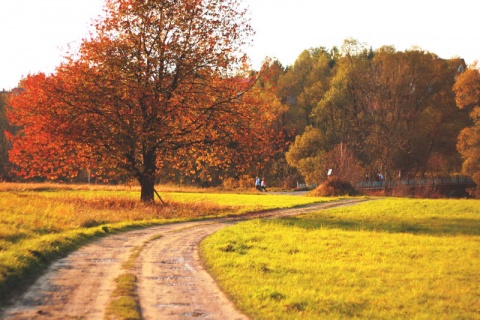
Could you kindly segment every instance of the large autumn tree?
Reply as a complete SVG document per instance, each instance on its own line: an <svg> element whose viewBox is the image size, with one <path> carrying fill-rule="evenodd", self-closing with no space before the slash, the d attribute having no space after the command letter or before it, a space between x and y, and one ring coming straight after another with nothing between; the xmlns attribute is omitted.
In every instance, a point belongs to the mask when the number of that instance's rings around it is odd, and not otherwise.
<svg viewBox="0 0 480 320"><path fill-rule="evenodd" d="M67 146L72 159L116 169L136 179L141 184L141 201L153 201L155 180L166 160L171 161L187 149L204 145L221 145L225 141L229 142L245 122L250 107L242 101L243 95L251 86L251 82L246 76L246 58L241 49L250 41L252 33L246 13L237 0L106 0L104 17L96 21L94 33L82 42L80 49L69 56L67 61L58 68L54 74L43 79L37 79L38 85L13 96L10 102L12 118L23 130L12 140L37 139L26 136L36 134L27 128L34 125L34 119L44 122L41 134L49 145L54 139L63 151ZM48 163L56 158L54 151L49 158L36 157L30 161L38 164L37 168L40 174L42 163L49 171L56 169ZM38 88L41 95L33 96ZM22 112L29 115L22 118Z"/></svg>

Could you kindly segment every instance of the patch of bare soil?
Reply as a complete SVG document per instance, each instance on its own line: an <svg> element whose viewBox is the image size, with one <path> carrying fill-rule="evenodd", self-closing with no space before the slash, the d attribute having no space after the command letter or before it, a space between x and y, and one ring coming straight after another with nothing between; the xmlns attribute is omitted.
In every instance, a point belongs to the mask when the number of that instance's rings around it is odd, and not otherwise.
<svg viewBox="0 0 480 320"><path fill-rule="evenodd" d="M133 247L144 246L136 261L135 273L137 277L138 291L142 317L146 319L187 319L191 318L214 319L249 319L232 304L203 267L198 252L198 245L203 238L231 224L246 219L295 215L335 206L349 205L363 200L353 199L330 203L318 204L300 208L271 211L247 215L239 218L229 218L198 222L192 222L152 227L107 237L90 244L56 262L11 306L5 309L0 315L0 319L103 319L112 291L115 287L114 279L124 272L122 265L130 257ZM151 237L162 235L153 241Z"/></svg>

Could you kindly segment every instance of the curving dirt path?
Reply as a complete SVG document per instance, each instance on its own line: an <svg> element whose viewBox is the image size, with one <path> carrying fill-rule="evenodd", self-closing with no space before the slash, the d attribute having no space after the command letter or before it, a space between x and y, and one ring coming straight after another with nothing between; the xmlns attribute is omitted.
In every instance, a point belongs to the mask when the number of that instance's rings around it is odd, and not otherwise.
<svg viewBox="0 0 480 320"><path fill-rule="evenodd" d="M106 237L90 244L53 263L28 291L10 307L0 314L0 319L104 319L105 310L115 285L114 279L126 271L121 266L131 256L133 248L142 246L141 254L136 258L133 270L137 278L137 292L139 297L142 319L249 319L236 309L202 266L198 251L198 245L203 238L227 226L242 220L260 217L276 217L299 214L335 206L348 205L364 200L353 199L336 202L312 205L307 207L272 211L247 215L239 218L230 218L157 226Z"/></svg>

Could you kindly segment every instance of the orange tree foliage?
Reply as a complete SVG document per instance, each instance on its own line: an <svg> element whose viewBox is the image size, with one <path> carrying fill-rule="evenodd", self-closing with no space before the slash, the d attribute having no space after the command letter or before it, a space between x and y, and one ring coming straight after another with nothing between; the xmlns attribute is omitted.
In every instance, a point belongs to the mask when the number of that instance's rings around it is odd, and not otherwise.
<svg viewBox="0 0 480 320"><path fill-rule="evenodd" d="M217 183L227 177L238 178L243 175L263 175L268 172L273 163L286 152L285 139L285 133L278 124L278 119L281 115L283 110L272 89L264 87L265 79L268 75L268 65L264 65L256 77L256 81L251 89L242 96L241 108L245 111L229 121L223 132L218 138L222 143L193 145L178 151L175 159L165 159L164 165L184 173L185 176L191 176L192 180L203 183Z"/></svg>
<svg viewBox="0 0 480 320"><path fill-rule="evenodd" d="M209 163L228 163L234 161L231 150L237 145L249 145L261 135L261 131L250 128L255 112L262 100L253 94L245 95L253 87L253 79L247 76L246 58L242 53L243 46L249 42L252 31L238 0L185 1L159 0L153 1L133 0L106 0L105 17L96 22L96 32L82 43L79 52L74 54L49 77L39 75L25 79L22 92L11 97L10 117L14 124L23 128L18 135L9 137L15 142L11 157L25 176L39 175L50 176L73 174L81 167L92 165L102 168L113 168L139 181L142 201L153 201L155 180L161 173L162 165L188 162L192 171L197 160L184 161L187 155L208 158ZM21 166L26 157L29 165Z"/></svg>
<svg viewBox="0 0 480 320"><path fill-rule="evenodd" d="M26 178L41 176L51 179L75 177L81 168L89 168L89 148L85 145L76 145L70 141L61 139L63 137L53 134L60 128L68 126L67 123L58 122L52 115L59 102L46 91L47 77L43 74L29 76L21 81L20 85L23 89L17 89L9 96L7 114L10 124L19 128L14 134L6 131L6 138L12 142L12 147L9 151L9 160L16 165L16 173Z"/></svg>
<svg viewBox="0 0 480 320"><path fill-rule="evenodd" d="M466 109L470 112L470 116L473 121L473 125L462 130L458 138L457 148L464 160L462 168L464 173L470 175L477 185L476 196L480 198L480 111L480 70L474 66L466 70L463 74L459 75L453 89L454 89L457 104L460 109Z"/></svg>

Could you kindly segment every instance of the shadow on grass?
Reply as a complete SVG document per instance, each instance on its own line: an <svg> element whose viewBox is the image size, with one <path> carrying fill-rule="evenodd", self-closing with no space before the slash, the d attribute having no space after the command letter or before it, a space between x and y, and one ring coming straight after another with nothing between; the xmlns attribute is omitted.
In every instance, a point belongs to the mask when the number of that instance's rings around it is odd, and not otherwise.
<svg viewBox="0 0 480 320"><path fill-rule="evenodd" d="M394 233L405 233L427 235L452 236L464 235L475 236L480 235L480 220L470 219L445 219L433 218L417 219L413 221L399 220L373 221L349 219L345 219L337 217L323 217L319 216L314 218L308 217L288 217L274 220L275 223L307 229L320 229L324 228L354 231L362 230L363 231L370 231Z"/></svg>

